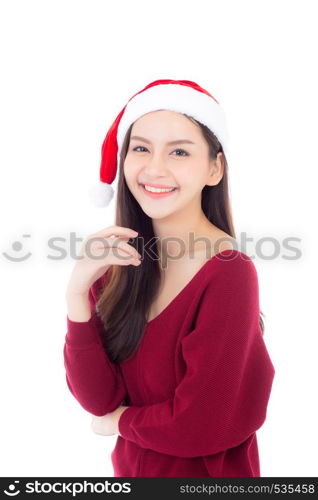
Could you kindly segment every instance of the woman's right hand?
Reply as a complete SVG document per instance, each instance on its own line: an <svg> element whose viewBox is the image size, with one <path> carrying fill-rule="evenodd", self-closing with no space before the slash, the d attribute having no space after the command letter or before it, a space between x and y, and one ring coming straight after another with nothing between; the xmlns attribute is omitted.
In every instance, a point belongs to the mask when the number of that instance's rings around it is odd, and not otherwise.
<svg viewBox="0 0 318 500"><path fill-rule="evenodd" d="M113 225L88 236L82 246L80 253L80 259L75 262L67 288L66 295L87 295L92 284L100 278L108 269L112 265L133 265L137 266L141 264L140 255L135 248L127 243L129 239L137 237L138 233L129 228Z"/></svg>

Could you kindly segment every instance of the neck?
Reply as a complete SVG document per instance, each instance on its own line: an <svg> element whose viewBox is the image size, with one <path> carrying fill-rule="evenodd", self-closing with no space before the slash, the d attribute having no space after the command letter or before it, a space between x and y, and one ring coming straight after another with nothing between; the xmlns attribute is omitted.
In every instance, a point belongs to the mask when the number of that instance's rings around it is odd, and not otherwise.
<svg viewBox="0 0 318 500"><path fill-rule="evenodd" d="M152 220L153 228L155 237L158 238L158 250L160 258L172 257L176 258L185 255L189 255L196 251L201 250L211 243L211 232L215 227L207 218L201 209L195 210L192 209L187 211L183 210L181 213L176 212L164 218Z"/></svg>

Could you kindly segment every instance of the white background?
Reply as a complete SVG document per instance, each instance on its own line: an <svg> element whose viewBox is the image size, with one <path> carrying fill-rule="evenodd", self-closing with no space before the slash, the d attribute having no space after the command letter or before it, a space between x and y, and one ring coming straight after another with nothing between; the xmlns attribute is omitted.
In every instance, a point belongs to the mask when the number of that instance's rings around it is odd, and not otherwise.
<svg viewBox="0 0 318 500"><path fill-rule="evenodd" d="M66 331L65 288L74 262L68 251L71 231L81 238L114 223L114 199L108 208L94 208L87 195L88 187L99 179L100 149L108 128L131 96L153 80L166 78L193 80L211 92L225 109L231 138L228 158L233 214L237 240L243 232L253 239L245 252L256 256L254 244L262 238L274 238L279 252L274 259L257 256L254 261L259 275L261 309L266 315L265 341L276 371L265 424L257 431L262 476L317 476L317 346L317 132L317 23L315 1L189 1L185 0L152 2L134 1L17 0L0 2L1 90L0 94L1 162L0 204L1 224L1 359L1 476L112 476L111 452L117 436L105 437L94 434L90 428L91 417L72 396L66 385L62 353ZM47 246L52 237L63 237L64 258ZM285 238L298 238L292 245L300 250L300 258L288 260L296 254L284 247ZM263 254L272 255L273 244L262 246ZM13 262L29 253L30 257L23 261Z"/></svg>

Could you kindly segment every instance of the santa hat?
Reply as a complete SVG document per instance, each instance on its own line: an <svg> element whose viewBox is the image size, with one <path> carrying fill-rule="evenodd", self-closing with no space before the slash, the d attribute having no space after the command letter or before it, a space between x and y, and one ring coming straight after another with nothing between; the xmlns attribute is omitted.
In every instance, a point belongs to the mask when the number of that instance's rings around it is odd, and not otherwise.
<svg viewBox="0 0 318 500"><path fill-rule="evenodd" d="M143 115L149 112L164 109L187 114L205 125L215 134L222 146L225 154L228 146L228 135L225 114L217 100L206 90L193 81L183 80L157 80L149 84L130 98L128 102L120 112L108 131L101 148L100 179L97 184L91 187L89 194L91 199L95 206L100 207L107 206L113 197L114 191L111 185L115 178L120 159L120 153L125 135L131 124Z"/></svg>

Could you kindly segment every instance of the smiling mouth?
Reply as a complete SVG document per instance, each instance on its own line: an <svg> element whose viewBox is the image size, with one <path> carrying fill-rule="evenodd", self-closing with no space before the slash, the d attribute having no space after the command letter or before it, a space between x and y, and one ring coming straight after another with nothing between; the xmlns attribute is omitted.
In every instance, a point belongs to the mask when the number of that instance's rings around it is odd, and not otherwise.
<svg viewBox="0 0 318 500"><path fill-rule="evenodd" d="M154 189L155 190L146 189L144 184L139 184L139 185L145 194L146 194L153 198L157 198L166 196L171 194L178 190L178 188L177 187L167 190L163 188L162 187L162 191L158 190L158 191Z"/></svg>

